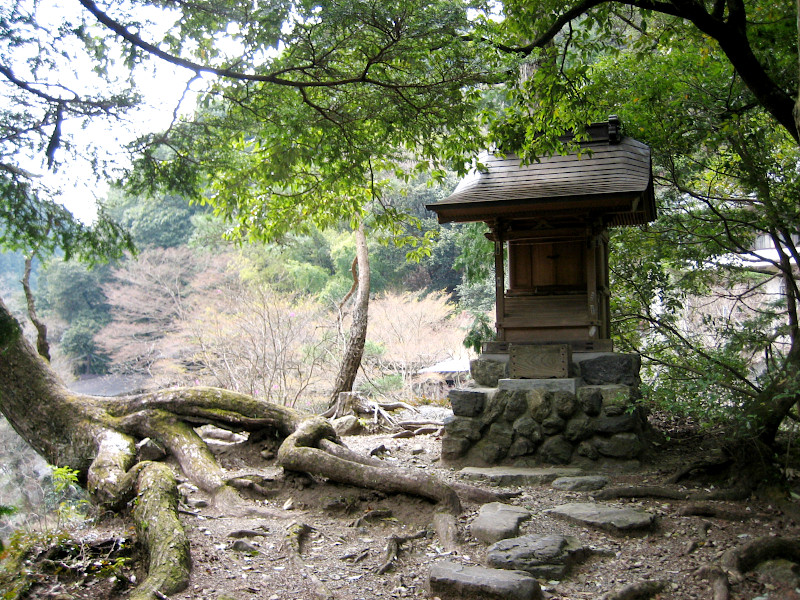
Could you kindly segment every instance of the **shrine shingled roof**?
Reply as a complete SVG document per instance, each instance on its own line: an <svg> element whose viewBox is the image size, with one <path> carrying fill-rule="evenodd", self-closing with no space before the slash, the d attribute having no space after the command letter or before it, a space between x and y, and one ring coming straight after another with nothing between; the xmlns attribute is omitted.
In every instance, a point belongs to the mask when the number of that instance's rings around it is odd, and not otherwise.
<svg viewBox="0 0 800 600"><path fill-rule="evenodd" d="M499 156L485 151L477 161L484 167L467 175L448 198L426 207L437 213L440 223L525 218L560 215L600 218L609 226L635 225L648 222L656 218L649 146L632 138L607 135L596 135L569 154L544 157L537 162L524 165L516 155Z"/></svg>

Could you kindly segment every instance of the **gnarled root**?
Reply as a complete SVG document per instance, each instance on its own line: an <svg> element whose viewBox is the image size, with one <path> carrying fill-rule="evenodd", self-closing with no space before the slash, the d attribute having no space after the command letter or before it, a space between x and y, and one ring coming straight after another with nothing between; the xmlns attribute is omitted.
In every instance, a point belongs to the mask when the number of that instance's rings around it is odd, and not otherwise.
<svg viewBox="0 0 800 600"><path fill-rule="evenodd" d="M729 600L731 582L741 582L744 578L744 574L753 569L762 562L773 559L782 558L795 562L800 562L800 538L763 537L754 540L740 547L728 550L722 557L719 564L708 565L698 569L697 575L711 582L713 600Z"/></svg>
<svg viewBox="0 0 800 600"><path fill-rule="evenodd" d="M754 540L740 547L729 550L724 554L721 560L721 566L734 580L741 581L745 573L753 569L760 563L771 559L782 558L795 562L800 562L800 539L796 538L768 537L763 537Z"/></svg>
<svg viewBox="0 0 800 600"><path fill-rule="evenodd" d="M296 522L289 525L286 531L285 540L289 557L295 567L309 583L314 596L321 600L333 600L334 596L322 582L312 573L306 569L302 559L302 545L305 538L313 529L306 524Z"/></svg>
<svg viewBox="0 0 800 600"><path fill-rule="evenodd" d="M446 547L452 548L455 543L455 520L461 509L460 501L455 491L448 485L424 473L407 471L394 467L377 466L340 458L316 447L321 439L336 440L335 432L325 419L314 417L302 422L294 433L285 439L278 452L278 463L286 469L313 473L339 482L391 493L406 493L425 497L438 503L434 523L441 540Z"/></svg>
<svg viewBox="0 0 800 600"><path fill-rule="evenodd" d="M87 477L87 489L94 499L99 505L111 508L117 508L123 506L133 495L135 491L135 485L142 467L138 466L131 468L135 461L135 446L134 441L131 437L110 429L106 429L97 434L97 453L88 470Z"/></svg>
<svg viewBox="0 0 800 600"><path fill-rule="evenodd" d="M708 565L701 568L697 571L697 575L711 583L712 591L712 600L730 600L730 586L728 577L723 569L716 565Z"/></svg>
<svg viewBox="0 0 800 600"><path fill-rule="evenodd" d="M391 536L387 542L385 550L385 558L384 562L376 571L377 574L382 575L386 573L392 566L397 559L402 544L412 540L424 538L427 534L426 530L422 530L412 535L406 536Z"/></svg>
<svg viewBox="0 0 800 600"><path fill-rule="evenodd" d="M227 391L210 388L182 388L107 401L92 399L93 412L87 422L93 423L90 435L95 441L95 453L87 475L90 492L103 504L119 509L138 490L139 494L134 514L139 535L150 555L150 573L133 597L137 600L151 600L173 592L186 585L190 567L189 552L185 534L177 518L178 511L176 481L169 467L157 462L136 462L135 441L149 436L163 445L189 479L212 497L214 509L227 515L274 515L274 511L241 498L234 486L259 492L258 486L226 475L207 445L194 430L196 425L209 424L232 431L271 432L284 440L278 452L278 464L287 470L311 473L342 483L392 493L403 493L421 496L437 503L433 518L434 527L444 547L451 551L456 545L458 531L456 519L461 510L459 496L453 488L426 473L387 465L376 459L359 455L343 446L327 420L317 417L306 417L295 411ZM474 494L475 490L465 489L462 494Z"/></svg>
<svg viewBox="0 0 800 600"><path fill-rule="evenodd" d="M178 518L178 502L177 483L171 468L161 463L150 463L141 472L138 483L139 495L133 514L138 535L145 545L149 557L148 566L148 576L130 596L131 600L153 600L185 589L188 585L191 563L189 544L184 530Z"/></svg>

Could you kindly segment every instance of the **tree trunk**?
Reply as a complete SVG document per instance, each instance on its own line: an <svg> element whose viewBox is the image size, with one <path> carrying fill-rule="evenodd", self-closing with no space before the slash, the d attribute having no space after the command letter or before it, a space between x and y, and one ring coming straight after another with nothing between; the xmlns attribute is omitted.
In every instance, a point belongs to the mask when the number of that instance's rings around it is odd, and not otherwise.
<svg viewBox="0 0 800 600"><path fill-rule="evenodd" d="M24 274L21 282L26 300L28 315L37 332L36 348L39 354L48 361L50 360L50 349L47 337L47 328L44 322L39 319L36 311L34 297L30 285L30 278L32 267L32 262L35 255L36 254L32 253L25 258Z"/></svg>
<svg viewBox="0 0 800 600"><path fill-rule="evenodd" d="M357 288L353 318L342 362L331 397L330 405L334 404L338 398L340 392L348 392L352 391L355 379L362 360L366 337L368 322L368 313L370 286L370 273L369 260L366 236L363 223L360 223L355 232L357 271Z"/></svg>
<svg viewBox="0 0 800 600"><path fill-rule="evenodd" d="M782 494L781 490L785 490L785 475L781 472L776 459L776 439L781 425L791 410L800 400L800 347L794 342L784 362L782 375L776 378L756 396L742 407L741 421L732 425L729 436L723 444L726 453L733 461L730 471L733 486L745 490L754 490L758 488L768 494Z"/></svg>
<svg viewBox="0 0 800 600"><path fill-rule="evenodd" d="M460 510L459 498L451 487L420 471L386 467L345 449L327 420L219 388L176 388L116 398L98 398L71 393L23 336L21 328L0 298L0 410L17 432L50 463L79 470L79 478L97 503L111 509L123 509L131 498L138 497L133 516L139 536L149 555L149 575L131 595L136 600L155 600L187 586L191 562L186 537L178 518L176 481L172 470L161 462L137 462L135 444L148 436L164 446L187 478L211 496L214 509L227 515L262 513L267 510L241 498L235 490L246 482L228 478L194 427L209 424L235 432L254 432L282 440L277 463L286 470L300 470L343 483L372 488L391 493L402 492L426 497L438 505L432 521L445 546L451 549L455 545L456 518Z"/></svg>

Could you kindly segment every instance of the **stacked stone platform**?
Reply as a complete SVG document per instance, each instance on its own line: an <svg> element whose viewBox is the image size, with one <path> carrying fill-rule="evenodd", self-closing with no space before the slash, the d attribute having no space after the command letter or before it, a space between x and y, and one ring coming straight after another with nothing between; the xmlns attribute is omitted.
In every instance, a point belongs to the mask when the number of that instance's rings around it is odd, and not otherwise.
<svg viewBox="0 0 800 600"><path fill-rule="evenodd" d="M515 379L508 378L508 357L501 355L485 355L471 363L471 372L475 385L468 388L452 390L449 397L455 415L445 422L441 459L449 464L470 465L512 465L525 467L540 464L594 464L638 459L645 447L647 425L645 411L638 405L640 359L636 354L586 353L573 355L569 378Z"/></svg>

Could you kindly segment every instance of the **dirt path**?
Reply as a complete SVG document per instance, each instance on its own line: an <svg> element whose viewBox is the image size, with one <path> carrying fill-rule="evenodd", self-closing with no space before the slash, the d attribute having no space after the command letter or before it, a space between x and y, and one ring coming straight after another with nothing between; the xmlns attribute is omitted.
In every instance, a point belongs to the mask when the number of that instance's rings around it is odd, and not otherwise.
<svg viewBox="0 0 800 600"><path fill-rule="evenodd" d="M184 484L186 504L182 519L189 534L194 562L190 587L172 598L180 600L310 600L317 598L348 600L383 598L427 598L427 575L433 562L446 560L471 565L485 565L486 548L470 534L470 524L480 507L467 504L460 520L462 539L457 552L445 553L431 536L402 542L396 560L387 566L386 546L392 538L410 538L429 527L434 506L427 501L400 495L392 496L295 476L285 478L279 469L268 467L259 471L260 485L270 491L268 499L258 501L265 514L257 517L233 518L212 513L201 493ZM520 495L509 502L532 511L534 517L522 524L520 533L562 534L574 536L594 551L592 557L575 567L560 581L541 581L546 598L572 600L595 598L622 585L644 579L665 579L671 583L661 597L679 600L711 598L710 584L696 574L699 567L718 560L724 551L765 535L800 536L798 524L768 505L758 502L718 504L753 516L739 521L679 515L681 501L648 499L609 501L614 506L638 506L658 515L656 529L643 535L619 536L552 518L543 511L559 504L587 501L587 493L554 490L550 485L511 488ZM438 463L440 440L434 435L398 440L388 435L350 436L345 441L352 448L410 468L426 469L452 482L460 479L457 472ZM614 485L659 483L690 454L704 453L704 447L678 441L660 452L659 458L627 473L605 473ZM732 598L790 600L796 597L800 580L793 570L783 569L781 578L753 571L733 587ZM244 474L245 455L260 451L245 446L217 446L223 467ZM77 581L63 598L104 598L98 586L91 591ZM52 598L41 585L30 598ZM107 597L125 597L109 590Z"/></svg>

